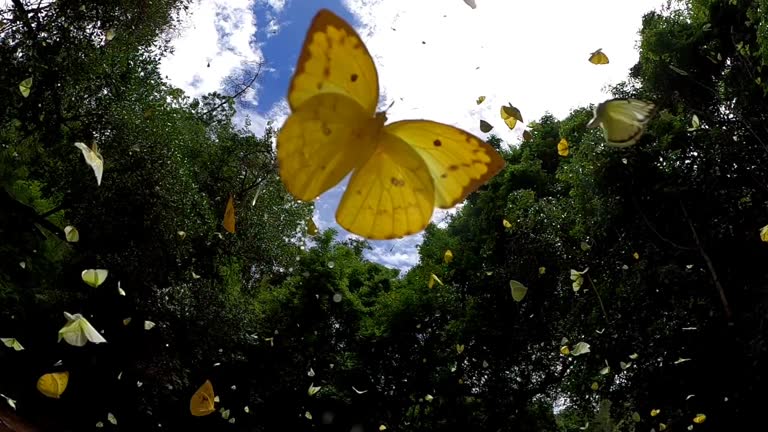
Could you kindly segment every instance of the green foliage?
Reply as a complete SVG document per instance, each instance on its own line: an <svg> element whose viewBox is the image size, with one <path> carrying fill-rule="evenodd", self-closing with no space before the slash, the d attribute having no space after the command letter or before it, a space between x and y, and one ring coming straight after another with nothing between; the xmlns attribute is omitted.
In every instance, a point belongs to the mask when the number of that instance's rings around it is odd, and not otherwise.
<svg viewBox="0 0 768 432"><path fill-rule="evenodd" d="M501 151L508 167L468 199L443 228L430 224L419 249L419 264L404 274L364 260L366 241L339 241L333 230L306 237L312 205L293 201L278 178L271 128L261 138L233 127L234 99L215 93L195 99L164 83L157 68L185 2L111 2L83 8L71 2L55 2L39 9L14 7L13 23L0 36L0 95L0 222L0 334L20 339L25 351L0 350L0 393L16 400L20 417L55 430L87 430L112 411L127 430L231 429L236 430L306 430L330 422L335 429L397 430L608 431L658 430L658 422L682 430L699 411L709 418L695 430L747 430L758 420L766 378L766 250L757 233L766 223L766 97L766 1L690 0L644 16L639 59L627 81L612 87L615 96L655 99L661 110L638 145L621 150L604 147L600 130L585 129L593 107L577 108L561 121L548 114L529 126L533 139L509 147L492 134L488 142ZM65 312L84 314L109 342L80 348L54 341ZM237 422L228 426L218 413L198 419L187 412L190 395L207 379ZM71 383L60 400L45 399L33 386L40 374L68 369ZM97 143L105 159L103 183L98 187L74 142ZM109 268L109 279L95 290L79 280L84 268ZM235 197L236 234L223 231L222 219L228 196ZM512 298L509 281L517 280L529 289L520 303ZM573 290L569 272L588 268L580 291ZM559 352L584 340L592 351L578 356ZM63 227L76 225L81 241L66 243ZM569 140L570 155L561 157L555 149L561 137ZM32 74L34 84L25 98L17 85ZM428 288L433 273L445 283ZM106 29L115 29L115 39L103 41ZM689 131L694 113L702 127ZM455 257L449 264L442 259L449 248ZM314 396L306 393L310 385L322 387ZM144 319L158 325L145 331Z"/></svg>

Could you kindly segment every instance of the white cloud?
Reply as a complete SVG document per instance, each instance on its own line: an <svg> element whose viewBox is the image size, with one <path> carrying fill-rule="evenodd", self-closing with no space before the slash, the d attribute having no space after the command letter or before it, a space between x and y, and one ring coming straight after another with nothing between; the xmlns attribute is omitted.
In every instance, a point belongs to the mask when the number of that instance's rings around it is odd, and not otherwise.
<svg viewBox="0 0 768 432"><path fill-rule="evenodd" d="M345 0L347 6L362 22L360 33L374 57L379 71L381 90L388 101L397 101L388 114L390 121L411 118L427 118L459 126L480 136L479 120L484 119L495 126L494 132L507 142L518 142L522 127L510 132L499 117L500 105L510 102L521 110L526 121L538 119L547 111L562 119L572 108L600 102L609 96L601 90L605 85L623 80L638 57L635 46L642 15L660 5L663 0L640 0L629 2L610 0L541 0L533 1L477 0L477 9L472 9L460 0ZM596 66L587 61L589 53L601 47L611 60L610 65ZM480 95L487 96L486 101L478 107L474 101Z"/></svg>
<svg viewBox="0 0 768 432"><path fill-rule="evenodd" d="M181 88L193 97L214 91L222 91L224 78L241 69L243 63L256 63L262 61L263 57L259 46L255 43L256 19L253 13L253 0L201 0L191 7L180 36L173 42L174 54L164 59L161 65L161 72L169 78L171 84Z"/></svg>

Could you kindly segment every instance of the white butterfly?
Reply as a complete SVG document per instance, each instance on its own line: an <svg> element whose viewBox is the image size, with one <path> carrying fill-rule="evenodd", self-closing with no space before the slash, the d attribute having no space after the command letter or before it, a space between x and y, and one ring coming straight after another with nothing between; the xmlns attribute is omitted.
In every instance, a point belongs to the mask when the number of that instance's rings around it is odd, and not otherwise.
<svg viewBox="0 0 768 432"><path fill-rule="evenodd" d="M475 0L464 0L465 3L473 9L477 8L476 7L476 5Z"/></svg>
<svg viewBox="0 0 768 432"><path fill-rule="evenodd" d="M654 103L636 99L610 99L598 105L594 110L594 117L587 125L588 129L599 126L603 128L607 146L615 147L627 147L635 144L643 134L645 126L656 111L656 107Z"/></svg>
<svg viewBox="0 0 768 432"><path fill-rule="evenodd" d="M75 146L81 150L85 159L86 163L91 166L95 174L97 180L97 184L100 185L102 178L104 161L102 156L99 151L98 147L94 142L93 148L89 148L88 146L81 142L76 142Z"/></svg>

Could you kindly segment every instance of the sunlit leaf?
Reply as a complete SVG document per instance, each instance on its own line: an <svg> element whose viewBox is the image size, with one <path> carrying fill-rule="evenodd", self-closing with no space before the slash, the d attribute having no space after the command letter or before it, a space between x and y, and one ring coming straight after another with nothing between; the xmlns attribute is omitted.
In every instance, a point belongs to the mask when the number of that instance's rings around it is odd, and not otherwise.
<svg viewBox="0 0 768 432"><path fill-rule="evenodd" d="M34 78L30 77L25 79L19 84L19 90L21 94L25 98L29 96L32 87L33 81L33 79Z"/></svg>
<svg viewBox="0 0 768 432"><path fill-rule="evenodd" d="M69 225L64 228L65 237L68 242L78 242L79 240L79 233L77 229L73 226Z"/></svg>
<svg viewBox="0 0 768 432"><path fill-rule="evenodd" d="M16 351L20 351L24 350L23 346L20 344L16 338L0 338L0 341L6 346L15 350Z"/></svg>
<svg viewBox="0 0 768 432"><path fill-rule="evenodd" d="M104 269L88 269L82 271L81 276L82 280L88 285L94 288L96 288L104 282L108 276L108 270Z"/></svg>
<svg viewBox="0 0 768 432"><path fill-rule="evenodd" d="M50 398L59 399L61 395L65 390L68 384L69 372L58 372L45 374L40 377L37 382L37 389L44 395Z"/></svg>
<svg viewBox="0 0 768 432"><path fill-rule="evenodd" d="M514 300L518 302L522 301L527 294L528 288L521 283L515 280L510 280L509 283L511 289L511 293Z"/></svg>
<svg viewBox="0 0 768 432"><path fill-rule="evenodd" d="M561 139L557 145L558 154L561 156L565 157L569 155L569 145L566 139L565 138L561 138Z"/></svg>
<svg viewBox="0 0 768 432"><path fill-rule="evenodd" d="M579 342L573 346L571 353L573 356L577 356L591 352L590 351L590 346L588 343L581 341L583 342Z"/></svg>
<svg viewBox="0 0 768 432"><path fill-rule="evenodd" d="M487 133L491 131L494 127L494 126L484 120L480 120L479 126L481 131L484 133Z"/></svg>

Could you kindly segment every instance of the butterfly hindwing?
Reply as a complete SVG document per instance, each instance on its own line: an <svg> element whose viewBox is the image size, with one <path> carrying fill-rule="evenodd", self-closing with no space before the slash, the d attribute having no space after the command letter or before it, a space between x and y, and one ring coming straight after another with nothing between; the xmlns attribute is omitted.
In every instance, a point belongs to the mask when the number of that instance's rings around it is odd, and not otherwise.
<svg viewBox="0 0 768 432"><path fill-rule="evenodd" d="M372 58L365 45L353 28L343 20L328 10L323 9L315 17L307 34L289 90L288 99L291 109L295 110L315 95L323 93L338 93L349 97L361 105L365 112L373 116L378 102L379 92L377 71Z"/></svg>
<svg viewBox="0 0 768 432"><path fill-rule="evenodd" d="M434 208L435 193L432 176L425 162L413 148L396 136L386 133L382 133L378 142L377 149L365 163L353 173L337 211L336 218L339 224L347 230L370 239L388 239L397 238L416 233L424 229L429 222Z"/></svg>
<svg viewBox="0 0 768 432"><path fill-rule="evenodd" d="M288 191L298 199L306 201L311 201L341 181L354 168L362 165L372 150L375 143L370 135L376 119L369 115L353 100L343 95L330 93L315 96L293 112L285 122L277 137L277 158L280 175Z"/></svg>
<svg viewBox="0 0 768 432"><path fill-rule="evenodd" d="M453 126L427 120L409 120L392 123L384 128L387 133L397 136L412 147L424 161L435 184L435 205L440 208L450 208L457 204L496 174L505 166L505 162L494 148L477 137Z"/></svg>

